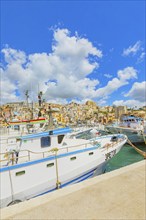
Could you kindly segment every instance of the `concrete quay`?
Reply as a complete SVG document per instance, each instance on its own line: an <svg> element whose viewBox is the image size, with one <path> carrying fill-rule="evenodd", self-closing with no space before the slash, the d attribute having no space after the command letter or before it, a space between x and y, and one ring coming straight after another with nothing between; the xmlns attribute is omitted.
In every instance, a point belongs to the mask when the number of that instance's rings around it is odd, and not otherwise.
<svg viewBox="0 0 146 220"><path fill-rule="evenodd" d="M66 219L68 220L72 219L76 220L80 219L84 220L88 219L111 220L146 220L146 160L142 161L96 177L74 185L59 190L43 196L8 207L4 208L0 210L0 219L3 220L5 219L10 220L15 219L19 220L23 220L27 219L31 220L58 219L62 220Z"/></svg>

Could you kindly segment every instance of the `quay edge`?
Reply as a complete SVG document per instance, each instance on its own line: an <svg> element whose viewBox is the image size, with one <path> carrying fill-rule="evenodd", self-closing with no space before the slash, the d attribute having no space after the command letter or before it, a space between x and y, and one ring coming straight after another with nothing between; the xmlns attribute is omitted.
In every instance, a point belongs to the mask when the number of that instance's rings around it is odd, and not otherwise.
<svg viewBox="0 0 146 220"><path fill-rule="evenodd" d="M17 219L21 220L26 219L56 219L113 219L132 220L139 219L143 220L146 219L146 209L145 211L146 203L146 160L141 161L111 172L107 173L101 175L85 181L53 192L15 205L4 208L0 210L0 216L1 220L12 219Z"/></svg>

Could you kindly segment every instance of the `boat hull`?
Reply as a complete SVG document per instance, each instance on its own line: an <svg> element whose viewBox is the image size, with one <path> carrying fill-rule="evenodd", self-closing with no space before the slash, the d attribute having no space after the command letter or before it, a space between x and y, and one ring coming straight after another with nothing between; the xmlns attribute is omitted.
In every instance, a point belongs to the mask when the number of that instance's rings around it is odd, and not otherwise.
<svg viewBox="0 0 146 220"><path fill-rule="evenodd" d="M0 173L1 187L0 189L1 201L0 208L16 203L15 202L27 200L43 194L48 193L57 189L65 187L72 184L80 182L97 175L104 173L107 161L117 154L125 143L127 138L114 143L111 142L112 146L108 147L104 146L107 142L107 139L102 137L98 137L97 140L104 143L101 148L98 144L89 145L91 146L78 149L75 151L69 151L61 153L58 152L50 156L44 158L32 160L27 162L19 163L10 166L4 166L0 169Z"/></svg>
<svg viewBox="0 0 146 220"><path fill-rule="evenodd" d="M60 188L62 188L68 185L82 181L91 177L95 174L95 170L97 175L101 174L105 168L106 163L104 155L98 155L100 152L96 149L92 148L84 152L76 154L64 154L61 158L59 154L57 159L54 157L50 157L46 158L41 161L33 161L30 163L17 164L17 165L1 168L1 207L4 207L8 205L13 201L23 201L54 190ZM88 163L84 163L88 160Z"/></svg>

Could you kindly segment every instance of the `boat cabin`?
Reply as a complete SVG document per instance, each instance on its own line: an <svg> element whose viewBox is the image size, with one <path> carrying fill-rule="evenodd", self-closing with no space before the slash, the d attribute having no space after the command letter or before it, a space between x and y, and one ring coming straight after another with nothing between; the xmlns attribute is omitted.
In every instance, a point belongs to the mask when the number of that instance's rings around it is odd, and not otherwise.
<svg viewBox="0 0 146 220"><path fill-rule="evenodd" d="M38 152L42 152L48 149L53 148L57 148L62 146L64 138L67 133L71 132L71 129L68 127L64 128L58 129L55 130L52 130L45 132L38 133L20 137L18 138L17 139L18 144L16 145L18 146L17 149L19 151L26 150Z"/></svg>
<svg viewBox="0 0 146 220"><path fill-rule="evenodd" d="M142 125L144 120L141 118L137 117L133 115L129 115L131 116L126 116L122 117L121 121L120 126L129 127L137 129L140 128L138 129L142 129L143 126Z"/></svg>

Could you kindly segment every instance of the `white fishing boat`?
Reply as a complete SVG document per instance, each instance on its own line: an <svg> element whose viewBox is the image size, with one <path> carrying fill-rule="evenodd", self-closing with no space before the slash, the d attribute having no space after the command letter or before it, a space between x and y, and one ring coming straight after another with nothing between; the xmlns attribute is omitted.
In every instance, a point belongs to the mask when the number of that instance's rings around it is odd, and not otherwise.
<svg viewBox="0 0 146 220"><path fill-rule="evenodd" d="M121 134L100 136L88 140L77 138L72 138L67 135L71 130L70 128L66 127L67 128L58 129L40 133L19 137L14 145L10 144L0 153L1 157L0 162L0 181L1 185L0 190L0 201L1 208L22 201L50 192L59 188L62 188L68 185L82 181L95 175L101 174L105 171L105 167L108 160L115 156L120 150L127 140L126 136Z"/></svg>
<svg viewBox="0 0 146 220"><path fill-rule="evenodd" d="M140 143L145 142L146 135L145 128L145 123L143 119L135 116L133 115L129 115L131 116L124 116L119 123L112 124L110 125L106 125L105 129L111 133L119 133L126 134L129 140L133 143Z"/></svg>

